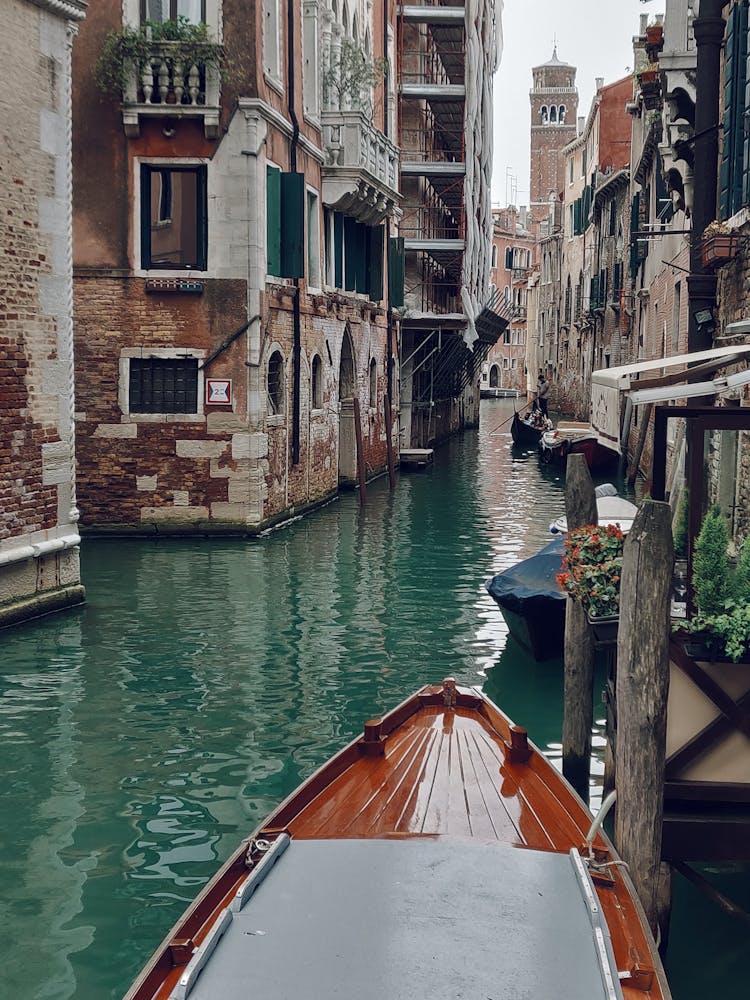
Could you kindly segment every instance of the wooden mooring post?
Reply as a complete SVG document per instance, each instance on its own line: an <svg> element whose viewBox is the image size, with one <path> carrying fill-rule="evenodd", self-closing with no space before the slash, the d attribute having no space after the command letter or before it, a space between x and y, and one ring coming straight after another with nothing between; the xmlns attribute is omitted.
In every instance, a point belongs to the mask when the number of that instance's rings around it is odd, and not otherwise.
<svg viewBox="0 0 750 1000"><path fill-rule="evenodd" d="M670 907L671 871L661 863L667 700L669 681L670 592L674 558L670 506L665 502L646 500L641 506L625 541L620 596L620 620L618 633L616 683L617 729L615 748L615 782L617 793L614 844L628 865L633 882L655 936L661 927L665 939Z"/></svg>
<svg viewBox="0 0 750 1000"><path fill-rule="evenodd" d="M395 467L392 436L392 409L389 395L384 395L384 409L386 425L386 439L387 459L389 479L389 486L392 493L395 489Z"/></svg>
<svg viewBox="0 0 750 1000"><path fill-rule="evenodd" d="M353 402L357 460L359 487L360 506L365 506L366 502L366 467L362 429L361 422L361 414L359 400L355 394Z"/></svg>
<svg viewBox="0 0 750 1000"><path fill-rule="evenodd" d="M593 719L594 646L585 610L579 602L568 597L566 603L564 646L564 711L562 733L562 755L563 773L585 802L589 801L591 738ZM583 455L573 454L567 458L565 500L568 531L597 522L596 494L587 463Z"/></svg>

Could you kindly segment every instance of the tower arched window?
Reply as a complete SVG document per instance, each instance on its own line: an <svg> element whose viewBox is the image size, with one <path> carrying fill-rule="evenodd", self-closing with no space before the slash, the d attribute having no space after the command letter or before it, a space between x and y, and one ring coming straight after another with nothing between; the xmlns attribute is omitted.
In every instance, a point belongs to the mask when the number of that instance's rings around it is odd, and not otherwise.
<svg viewBox="0 0 750 1000"><path fill-rule="evenodd" d="M560 124L565 124L567 110L565 105L560 105L558 113L558 120Z"/></svg>
<svg viewBox="0 0 750 1000"><path fill-rule="evenodd" d="M557 123L557 109L554 105L550 107L549 113L549 117L550 123Z"/></svg>
<svg viewBox="0 0 750 1000"><path fill-rule="evenodd" d="M540 114L541 122L544 124L546 124L548 120L548 109L546 105L541 106Z"/></svg>

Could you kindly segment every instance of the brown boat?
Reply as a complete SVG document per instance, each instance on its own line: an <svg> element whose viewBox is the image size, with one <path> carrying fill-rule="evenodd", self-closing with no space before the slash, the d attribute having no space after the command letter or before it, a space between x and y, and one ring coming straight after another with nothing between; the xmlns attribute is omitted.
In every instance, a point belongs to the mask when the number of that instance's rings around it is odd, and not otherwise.
<svg viewBox="0 0 750 1000"><path fill-rule="evenodd" d="M518 728L478 691L459 688L452 680L424 688L383 718L366 723L364 733L295 790L221 868L170 933L129 992L125 1000L233 1000L241 997L381 1000L538 997L542 1000L638 1000L670 997L655 946L628 877L607 839L597 832L590 851L586 841L592 818L568 784Z"/></svg>

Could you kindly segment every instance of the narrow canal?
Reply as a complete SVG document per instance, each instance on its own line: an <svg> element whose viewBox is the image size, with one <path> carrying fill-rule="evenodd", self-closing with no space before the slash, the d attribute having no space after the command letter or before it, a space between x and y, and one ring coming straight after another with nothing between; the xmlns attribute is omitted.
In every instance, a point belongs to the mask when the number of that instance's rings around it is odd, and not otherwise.
<svg viewBox="0 0 750 1000"><path fill-rule="evenodd" d="M385 480L372 485L363 511L353 494L256 541L86 541L82 558L89 600L85 608L2 633L0 640L0 739L3 783L0 792L0 880L2 996L19 1000L100 1000L120 997L169 927L243 835L311 771L358 732L364 720L392 706L420 685L453 674L463 683L479 684L553 756L559 756L562 679L560 663L534 664L508 640L504 623L482 584L487 577L539 549L563 503L563 479L531 455L513 455L506 420L513 406L506 401L483 402L481 427L440 449L429 472L401 476L394 495ZM744 996L750 955L745 928L698 899L692 887L680 885L667 966L676 999ZM714 874L716 883L737 894L734 872Z"/></svg>

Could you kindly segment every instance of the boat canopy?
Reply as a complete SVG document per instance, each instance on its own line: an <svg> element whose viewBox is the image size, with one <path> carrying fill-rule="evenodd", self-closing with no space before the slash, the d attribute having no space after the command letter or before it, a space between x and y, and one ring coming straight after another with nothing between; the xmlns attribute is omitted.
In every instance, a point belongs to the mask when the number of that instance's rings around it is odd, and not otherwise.
<svg viewBox="0 0 750 1000"><path fill-rule="evenodd" d="M636 363L617 367L597 370L592 373L592 425L603 439L619 452L621 428L620 394L629 391L635 404L685 398L689 395L713 395L727 388L750 381L750 370L741 372L738 376L691 384L688 390L687 378L714 372L725 365L744 359L750 352L750 344L719 347L709 350L640 361ZM656 375L653 379L643 378L650 373ZM688 365L697 367L688 372Z"/></svg>
<svg viewBox="0 0 750 1000"><path fill-rule="evenodd" d="M249 997L279 1000L301 995L311 1000L432 1000L436 997L523 997L562 1000L621 1000L622 994L608 929L587 870L575 848L569 854L529 850L491 842L428 838L292 840L253 893L241 891L216 924L216 933L197 950L169 1000L245 1000Z"/></svg>

